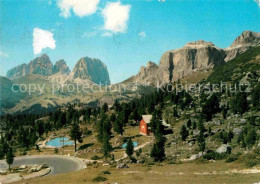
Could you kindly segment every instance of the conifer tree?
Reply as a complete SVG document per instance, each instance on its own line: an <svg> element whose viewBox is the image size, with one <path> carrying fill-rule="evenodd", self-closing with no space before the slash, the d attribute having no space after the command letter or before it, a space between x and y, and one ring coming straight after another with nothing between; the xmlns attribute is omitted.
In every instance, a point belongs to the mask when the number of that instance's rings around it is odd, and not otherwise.
<svg viewBox="0 0 260 184"><path fill-rule="evenodd" d="M204 135L201 131L197 139L198 145L199 146L199 150L202 152L205 150L206 144Z"/></svg>
<svg viewBox="0 0 260 184"><path fill-rule="evenodd" d="M110 140L110 136L105 132L104 131L103 138L103 144L102 142L103 146L102 148L103 154L104 156L106 160L107 160L107 159L109 155L112 150L112 147L109 141Z"/></svg>
<svg viewBox="0 0 260 184"><path fill-rule="evenodd" d="M70 132L70 136L73 141L74 139L74 145L75 143L74 147L76 153L77 149L77 141L80 142L82 142L82 138L81 135L82 137L82 131L81 133L80 128L78 124L79 123L74 122L72 125Z"/></svg>
<svg viewBox="0 0 260 184"><path fill-rule="evenodd" d="M185 141L189 134L188 130L187 130L185 125L183 125L180 132L181 137L183 141Z"/></svg>
<svg viewBox="0 0 260 184"><path fill-rule="evenodd" d="M134 146L132 141L130 137L127 142L126 150L126 154L131 158L132 154L133 156L134 150Z"/></svg>
<svg viewBox="0 0 260 184"><path fill-rule="evenodd" d="M12 163L13 165L14 157L13 149L10 147L9 146L6 156L6 161L8 165L9 171L11 167L10 168L11 165Z"/></svg>

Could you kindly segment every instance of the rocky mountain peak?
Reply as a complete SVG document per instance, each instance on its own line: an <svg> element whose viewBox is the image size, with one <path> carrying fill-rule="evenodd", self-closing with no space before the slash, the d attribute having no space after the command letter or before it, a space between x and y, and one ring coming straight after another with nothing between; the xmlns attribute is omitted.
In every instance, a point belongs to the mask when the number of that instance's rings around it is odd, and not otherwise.
<svg viewBox="0 0 260 184"><path fill-rule="evenodd" d="M66 61L62 59L63 60L56 61L56 62L53 68L53 74L59 73L64 74L69 74L70 72L70 70L66 63Z"/></svg>
<svg viewBox="0 0 260 184"><path fill-rule="evenodd" d="M252 45L252 46L256 45L260 43L260 33L249 31L245 31L239 36L238 36L232 44L231 47L243 46L248 45Z"/></svg>
<svg viewBox="0 0 260 184"><path fill-rule="evenodd" d="M154 67L158 67L159 66L155 63L151 61L148 61L147 65L145 66L148 68Z"/></svg>
<svg viewBox="0 0 260 184"><path fill-rule="evenodd" d="M42 55L32 60L28 65L29 70L29 74L37 74L41 75L46 76L52 75L53 71L53 65L49 58L49 56L45 54Z"/></svg>
<svg viewBox="0 0 260 184"><path fill-rule="evenodd" d="M110 81L108 72L107 67L101 60L93 58L85 57L83 57L77 62L73 70L73 78L88 79L98 84L110 84Z"/></svg>
<svg viewBox="0 0 260 184"><path fill-rule="evenodd" d="M6 76L10 79L15 79L20 78L28 74L29 71L28 68L27 64L23 64L19 65L7 71L7 72Z"/></svg>
<svg viewBox="0 0 260 184"><path fill-rule="evenodd" d="M230 60L243 53L252 47L257 45L260 44L260 33L249 31L243 31L241 35L237 37L230 47L229 47L225 49L226 53L226 57L225 60L226 62Z"/></svg>

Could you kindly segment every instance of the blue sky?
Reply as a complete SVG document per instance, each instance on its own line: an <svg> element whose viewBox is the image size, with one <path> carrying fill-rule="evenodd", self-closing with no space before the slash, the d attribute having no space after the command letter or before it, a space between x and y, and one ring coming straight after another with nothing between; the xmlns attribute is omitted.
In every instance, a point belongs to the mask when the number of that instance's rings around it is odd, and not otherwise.
<svg viewBox="0 0 260 184"><path fill-rule="evenodd" d="M50 1L46 0L1 0L0 3L1 40L0 45L0 75L4 76L7 70L22 63L27 63L34 58L42 54L48 54L53 63L60 59L65 59L71 70L80 58L86 56L99 58L107 65L112 83L124 80L137 73L142 65L146 65L147 61L153 61L158 63L163 52L181 47L188 42L200 39L211 41L217 46L223 48L228 47L239 34L245 30L249 30L260 32L260 9L259 2L252 0L170 0L161 1L155 0L127 0L115 1L83 0L86 4L74 4L69 0ZM37 35L50 33L46 43L37 43L38 51L35 51L34 38L33 34L35 29L44 30Z"/></svg>

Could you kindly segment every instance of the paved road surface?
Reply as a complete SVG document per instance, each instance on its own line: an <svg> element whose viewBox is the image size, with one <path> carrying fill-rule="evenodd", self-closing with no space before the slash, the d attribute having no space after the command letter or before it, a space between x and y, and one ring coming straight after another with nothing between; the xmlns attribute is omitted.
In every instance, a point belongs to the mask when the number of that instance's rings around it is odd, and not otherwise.
<svg viewBox="0 0 260 184"><path fill-rule="evenodd" d="M13 162L12 167L15 166L24 165L37 164L41 164L45 163L51 168L51 172L47 175L51 175L63 173L75 171L82 169L86 166L85 165L83 161L79 159L74 157L53 155L39 155L35 156L26 156L16 157L14 163ZM5 161L4 160L0 160L0 169L3 168L5 169L8 168L8 167Z"/></svg>

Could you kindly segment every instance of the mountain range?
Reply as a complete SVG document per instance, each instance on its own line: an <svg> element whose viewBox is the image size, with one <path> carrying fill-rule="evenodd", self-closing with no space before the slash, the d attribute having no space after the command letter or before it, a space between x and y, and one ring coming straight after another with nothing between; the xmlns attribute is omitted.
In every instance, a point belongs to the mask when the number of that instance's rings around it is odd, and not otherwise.
<svg viewBox="0 0 260 184"><path fill-rule="evenodd" d="M138 84L139 89L132 89L122 92L114 92L110 91L106 92L74 93L68 93L63 91L59 91L55 94L51 94L51 86L53 83L64 84L73 84L77 83L84 84L93 84L110 85L110 80L108 71L106 65L100 60L87 57L80 58L75 65L74 69L71 71L64 60L59 60L53 65L48 56L45 54L30 61L29 64L22 64L8 71L6 77L0 77L1 87L0 93L2 97L0 101L1 113L30 112L43 108L50 109L76 101L84 103L100 104L99 102L112 104L115 99L124 100L128 100L137 95L148 86L155 86L159 83L170 83L179 80L198 82L209 77L212 72L219 66L223 66L227 63L248 50L260 44L260 33L249 31L245 31L240 34L228 48L222 49L209 42L201 40L191 42L179 49L167 51L162 54L159 64L149 61L146 66L142 66L137 74L118 84ZM31 95L19 92L14 94L11 90L12 84L21 84L23 83L28 84L33 83L46 85L44 93L39 95L35 94Z"/></svg>
<svg viewBox="0 0 260 184"><path fill-rule="evenodd" d="M153 62L149 61L146 66L142 66L138 74L129 78L124 82L136 82L140 84L151 85L156 85L158 81L158 83L169 83L178 80L198 71L203 70L211 69L215 67L223 64L229 61L253 47L260 43L260 33L249 31L244 31L241 35L236 38L230 47L223 49L219 48L212 43L201 40L196 41L188 43L182 48L168 51L162 54L159 65Z"/></svg>
<svg viewBox="0 0 260 184"><path fill-rule="evenodd" d="M68 80L79 79L86 80L86 82L93 82L97 84L110 84L110 80L108 72L107 67L101 60L92 58L86 57L81 58L76 64L72 72L70 70L66 63L63 59L58 61L53 65L48 55L44 54L34 59L27 64L23 64L13 68L7 71L6 77L12 80L21 78L32 74L44 76L48 76L50 80L54 77L62 79L63 77L65 83Z"/></svg>

